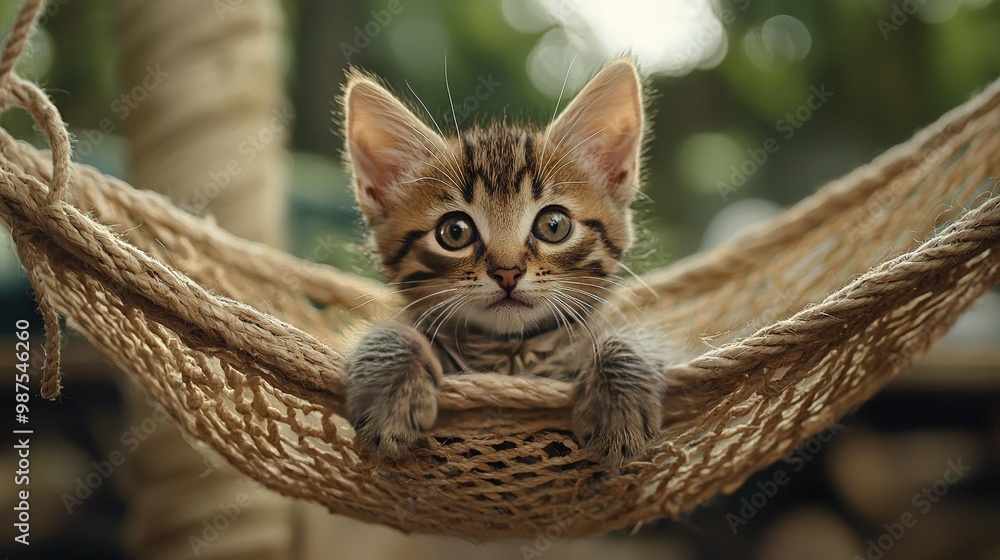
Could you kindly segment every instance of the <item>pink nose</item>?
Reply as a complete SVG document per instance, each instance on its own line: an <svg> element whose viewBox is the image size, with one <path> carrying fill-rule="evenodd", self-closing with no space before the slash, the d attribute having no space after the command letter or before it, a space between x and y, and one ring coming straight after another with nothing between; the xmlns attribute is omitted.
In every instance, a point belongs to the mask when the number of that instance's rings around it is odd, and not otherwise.
<svg viewBox="0 0 1000 560"><path fill-rule="evenodd" d="M523 270L519 268L494 268L489 271L490 276L504 289L509 292L515 288L519 280L523 275Z"/></svg>

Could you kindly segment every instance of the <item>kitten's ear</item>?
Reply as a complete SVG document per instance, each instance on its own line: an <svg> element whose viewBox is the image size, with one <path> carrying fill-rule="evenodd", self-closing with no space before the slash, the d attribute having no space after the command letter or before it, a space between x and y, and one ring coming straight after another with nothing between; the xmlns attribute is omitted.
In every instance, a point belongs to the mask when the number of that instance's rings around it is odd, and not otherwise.
<svg viewBox="0 0 1000 560"><path fill-rule="evenodd" d="M580 161L591 162L604 178L612 195L624 201L630 201L638 187L639 160L644 126L643 115L642 84L634 63L629 58L621 58L611 62L594 77L550 126L547 132L549 145L557 144L564 149L572 151Z"/></svg>
<svg viewBox="0 0 1000 560"><path fill-rule="evenodd" d="M386 216L401 201L403 185L399 184L421 161L426 161L430 154L442 151L444 140L429 128L388 91L370 78L359 72L353 70L349 75L344 97L346 148L354 178L357 199L367 218L377 220Z"/></svg>

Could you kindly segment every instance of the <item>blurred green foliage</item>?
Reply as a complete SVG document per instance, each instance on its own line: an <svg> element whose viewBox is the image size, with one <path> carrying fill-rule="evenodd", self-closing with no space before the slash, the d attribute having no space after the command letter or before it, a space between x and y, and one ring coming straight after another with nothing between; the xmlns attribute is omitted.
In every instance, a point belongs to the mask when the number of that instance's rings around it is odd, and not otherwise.
<svg viewBox="0 0 1000 560"><path fill-rule="evenodd" d="M708 222L723 208L744 199L763 199L785 207L899 142L1000 75L1000 3L983 0L828 1L758 0L720 0L713 10L724 26L727 46L722 59L680 76L652 75L651 136L647 152L647 201L640 204L647 236L640 268L654 266L698 250ZM546 123L556 105L555 96L532 82L532 61L565 71L572 57L556 60L538 53L539 44L563 25L558 19L538 20L532 29L511 25L511 12L541 9L523 0L466 2L394 0L337 3L320 0L286 0L290 53L288 92L298 114L291 141L294 152L294 252L353 269L360 265L357 258L345 257L361 235L339 156L342 138L331 132L330 112L349 63L380 75L397 93L412 99L415 92L441 126L453 128L448 85L463 128L494 117ZM115 79L116 50L109 4L90 0L52 0L32 56L22 65L22 73L39 81L53 97L73 131L87 130L108 115L117 90ZM110 141L85 159L112 173L124 174L124 146ZM2 124L26 139L36 135L22 114L5 115ZM801 121L793 118L818 90L831 93ZM1 20L9 23L16 5L10 1L0 5ZM580 56L581 71L592 74L598 66L592 57ZM648 15L637 9L627 16L641 23ZM766 161L753 161L772 140ZM564 0L556 8L572 11L577 3ZM477 86L491 82L488 94L477 95ZM333 244L346 250L333 251L323 248Z"/></svg>

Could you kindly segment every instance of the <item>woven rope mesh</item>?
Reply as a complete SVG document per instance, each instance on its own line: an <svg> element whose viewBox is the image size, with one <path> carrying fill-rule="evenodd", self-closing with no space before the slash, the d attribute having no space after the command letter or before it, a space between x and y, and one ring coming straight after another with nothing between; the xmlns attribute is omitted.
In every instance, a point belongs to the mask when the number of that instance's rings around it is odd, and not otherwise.
<svg viewBox="0 0 1000 560"><path fill-rule="evenodd" d="M217 451L241 471L280 493L323 504L333 512L410 531L456 535L477 539L535 535L555 525L563 536L592 535L675 515L722 491L727 493L868 398L927 349L977 297L1000 283L1000 199L994 178L1000 171L1000 85L996 84L915 137L793 207L771 223L706 254L697 255L645 278L652 291L634 284L616 303L622 314L656 319L666 336L684 338L701 349L700 355L663 372L668 391L662 436L645 459L614 473L594 463L567 430L571 385L559 381L477 374L448 377L442 386L440 419L424 445L399 462L385 463L358 454L342 412L341 356L353 332L391 315L397 304L386 297L352 312L357 303L380 293L380 285L236 238L150 194L68 160L68 143L62 123L40 90L0 67L0 107L25 106L49 137L55 153L37 150L0 131L0 218L9 229L46 315L49 337L58 336L51 309L128 373L191 439ZM58 339L52 338L43 395L57 394Z"/></svg>

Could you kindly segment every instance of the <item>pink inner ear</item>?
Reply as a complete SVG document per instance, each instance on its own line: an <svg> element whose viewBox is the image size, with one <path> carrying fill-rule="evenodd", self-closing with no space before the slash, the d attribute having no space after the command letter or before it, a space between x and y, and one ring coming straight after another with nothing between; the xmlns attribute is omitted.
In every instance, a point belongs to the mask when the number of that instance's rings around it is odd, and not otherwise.
<svg viewBox="0 0 1000 560"><path fill-rule="evenodd" d="M389 190L393 188L393 184L403 172L400 166L384 161L378 161L378 157L372 150L370 146L364 146L362 142L357 142L352 145L351 158L354 165L359 192L379 205L383 211L388 209L390 202Z"/></svg>
<svg viewBox="0 0 1000 560"><path fill-rule="evenodd" d="M387 202L378 190L369 184L360 187L359 189L364 193L365 197L374 201L385 212L388 208Z"/></svg>
<svg viewBox="0 0 1000 560"><path fill-rule="evenodd" d="M634 167L635 148L637 139L632 135L626 132L616 131L607 131L607 137L604 142L598 143L592 148L591 153L597 158L599 170L608 178L609 187L619 187L629 176L631 171Z"/></svg>

